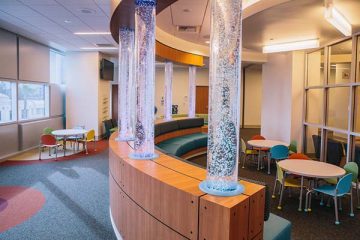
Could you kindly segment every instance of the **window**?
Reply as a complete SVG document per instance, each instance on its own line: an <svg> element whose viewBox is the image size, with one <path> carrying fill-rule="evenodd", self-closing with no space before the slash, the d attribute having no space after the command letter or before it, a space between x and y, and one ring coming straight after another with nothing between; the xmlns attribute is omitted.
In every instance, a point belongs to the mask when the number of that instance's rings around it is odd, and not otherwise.
<svg viewBox="0 0 360 240"><path fill-rule="evenodd" d="M310 123L321 124L323 121L323 114L322 110L323 108L323 99L324 93L323 89L308 89L306 93L307 104L306 115L306 122Z"/></svg>
<svg viewBox="0 0 360 240"><path fill-rule="evenodd" d="M18 102L19 120L28 120L49 117L49 88L47 84L22 83L19 83L18 86L18 95L19 93Z"/></svg>
<svg viewBox="0 0 360 240"><path fill-rule="evenodd" d="M16 121L16 84L15 82L5 81L0 81L0 124L9 122Z"/></svg>
<svg viewBox="0 0 360 240"><path fill-rule="evenodd" d="M336 84L349 83L350 81L351 66L352 56L352 39L345 41L337 44L330 47L330 68L329 75L328 84Z"/></svg>
<svg viewBox="0 0 360 240"><path fill-rule="evenodd" d="M321 129L316 127L309 126L305 126L305 147L304 145L305 150L305 154L306 154L313 159L320 159L321 151L321 138L322 134L321 133Z"/></svg>
<svg viewBox="0 0 360 240"><path fill-rule="evenodd" d="M307 59L307 81L308 86L319 86L323 85L324 81L324 49L322 49L308 54Z"/></svg>

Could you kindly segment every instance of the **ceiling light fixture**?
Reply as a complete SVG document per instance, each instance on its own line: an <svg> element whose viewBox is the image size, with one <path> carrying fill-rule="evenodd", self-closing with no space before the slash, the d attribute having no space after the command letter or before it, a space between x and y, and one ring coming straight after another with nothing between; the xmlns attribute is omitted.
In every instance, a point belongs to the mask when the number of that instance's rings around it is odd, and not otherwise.
<svg viewBox="0 0 360 240"><path fill-rule="evenodd" d="M70 24L71 22L71 20L64 20L64 23Z"/></svg>
<svg viewBox="0 0 360 240"><path fill-rule="evenodd" d="M206 44L209 44L211 42L209 41L205 41Z"/></svg>
<svg viewBox="0 0 360 240"><path fill-rule="evenodd" d="M119 48L115 47L83 47L80 49L85 50L116 50Z"/></svg>
<svg viewBox="0 0 360 240"><path fill-rule="evenodd" d="M74 32L75 35L109 35L112 33L110 32Z"/></svg>
<svg viewBox="0 0 360 240"><path fill-rule="evenodd" d="M324 15L326 20L330 23L343 34L346 36L351 36L352 34L352 27L350 23L348 21L334 6L332 2L331 2L326 5Z"/></svg>
<svg viewBox="0 0 360 240"><path fill-rule="evenodd" d="M96 12L96 10L88 8L83 8L78 10L80 11L80 12L84 14L95 14Z"/></svg>
<svg viewBox="0 0 360 240"><path fill-rule="evenodd" d="M277 44L269 45L263 47L263 53L283 52L289 51L300 50L315 48L318 48L319 46L319 41L318 39L314 39L312 40L308 40L293 42Z"/></svg>

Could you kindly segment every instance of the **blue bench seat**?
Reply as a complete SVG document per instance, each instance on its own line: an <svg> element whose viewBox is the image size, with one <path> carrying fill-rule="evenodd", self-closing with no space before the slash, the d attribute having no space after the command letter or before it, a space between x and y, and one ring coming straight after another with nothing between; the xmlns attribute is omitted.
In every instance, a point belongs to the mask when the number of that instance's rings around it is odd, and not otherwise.
<svg viewBox="0 0 360 240"><path fill-rule="evenodd" d="M179 157L193 150L198 149L203 147L207 147L207 134L201 133L196 133L194 134L186 135L170 139L157 144L157 146L166 152L175 156Z"/></svg>
<svg viewBox="0 0 360 240"><path fill-rule="evenodd" d="M285 219L274 214L270 213L270 216L268 220L264 222L264 240L290 240L291 238L291 222Z"/></svg>

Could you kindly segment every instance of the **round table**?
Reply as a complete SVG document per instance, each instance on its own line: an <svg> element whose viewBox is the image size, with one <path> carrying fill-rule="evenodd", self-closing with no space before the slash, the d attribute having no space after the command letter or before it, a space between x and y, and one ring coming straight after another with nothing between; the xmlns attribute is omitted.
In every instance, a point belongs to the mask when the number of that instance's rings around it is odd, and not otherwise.
<svg viewBox="0 0 360 240"><path fill-rule="evenodd" d="M249 140L247 143L251 146L257 148L271 148L277 145L280 145L289 146L289 144L281 141L273 140ZM271 174L270 169L270 165L271 159L269 155L268 158L268 174ZM260 150L259 152L259 158L260 156Z"/></svg>
<svg viewBox="0 0 360 240"><path fill-rule="evenodd" d="M302 201L303 187L304 177L317 178L336 178L341 177L346 174L345 170L342 168L328 163L317 161L311 160L291 159L287 159L278 162L279 167L288 173L299 175L301 176L301 186L300 190L299 209L297 210L302 211ZM281 206L281 202L282 196L280 196L279 206Z"/></svg>
<svg viewBox="0 0 360 240"><path fill-rule="evenodd" d="M59 129L61 130L56 130L52 131L52 135L56 136L57 137L63 137L64 155L65 157L66 149L66 140L67 138L72 136L83 135L87 133L88 131L84 129Z"/></svg>

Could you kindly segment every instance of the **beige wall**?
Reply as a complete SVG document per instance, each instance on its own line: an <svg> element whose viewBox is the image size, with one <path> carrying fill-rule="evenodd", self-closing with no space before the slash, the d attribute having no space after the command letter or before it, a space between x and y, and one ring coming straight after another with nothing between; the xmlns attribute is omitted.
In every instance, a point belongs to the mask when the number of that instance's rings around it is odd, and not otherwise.
<svg viewBox="0 0 360 240"><path fill-rule="evenodd" d="M188 77L189 73L188 67L184 66L174 66L173 75L173 87L172 85L173 92L173 105L178 105L179 114L188 114ZM157 117L161 116L164 112L164 108L161 102L161 100L164 95L164 66L161 65L156 67L155 88L155 104L158 109ZM199 86L208 86L208 68L197 68L197 72L196 85Z"/></svg>

